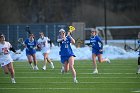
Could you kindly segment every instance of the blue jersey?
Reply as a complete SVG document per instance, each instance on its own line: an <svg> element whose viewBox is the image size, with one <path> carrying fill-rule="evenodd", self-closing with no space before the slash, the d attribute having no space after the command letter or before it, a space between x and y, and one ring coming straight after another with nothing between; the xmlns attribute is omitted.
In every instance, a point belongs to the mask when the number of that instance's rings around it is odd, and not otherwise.
<svg viewBox="0 0 140 93"><path fill-rule="evenodd" d="M62 56L74 56L74 54L71 47L70 42L71 44L71 40L69 36L67 36L65 41L63 40L60 45L60 53L58 53Z"/></svg>
<svg viewBox="0 0 140 93"><path fill-rule="evenodd" d="M102 54L102 51L99 50L103 48L103 45L100 37L96 35L97 36L92 36L90 39L90 43L92 46L92 53L98 55L98 54Z"/></svg>
<svg viewBox="0 0 140 93"><path fill-rule="evenodd" d="M36 53L36 49L35 48L37 44L35 40L31 41L28 39L30 38L26 39L24 43L25 43L26 47L26 55L31 55Z"/></svg>
<svg viewBox="0 0 140 93"><path fill-rule="evenodd" d="M97 36L92 36L90 39L90 43L92 46L93 51L95 48L95 50L99 50L103 48L102 41L100 37L96 35Z"/></svg>

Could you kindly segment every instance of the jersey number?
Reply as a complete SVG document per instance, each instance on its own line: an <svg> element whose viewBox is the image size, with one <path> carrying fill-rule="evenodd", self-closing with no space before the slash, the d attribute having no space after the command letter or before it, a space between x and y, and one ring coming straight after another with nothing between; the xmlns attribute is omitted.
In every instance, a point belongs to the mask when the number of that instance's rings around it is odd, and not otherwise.
<svg viewBox="0 0 140 93"><path fill-rule="evenodd" d="M9 53L7 48L2 48L2 50L4 54L5 55Z"/></svg>

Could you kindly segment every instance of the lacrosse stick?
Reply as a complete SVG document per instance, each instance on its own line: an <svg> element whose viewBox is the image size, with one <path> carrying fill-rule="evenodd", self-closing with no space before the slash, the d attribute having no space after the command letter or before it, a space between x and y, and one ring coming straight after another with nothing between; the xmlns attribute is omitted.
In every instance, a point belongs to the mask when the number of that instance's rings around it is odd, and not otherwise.
<svg viewBox="0 0 140 93"><path fill-rule="evenodd" d="M125 43L124 48L126 51L132 50L135 51L135 49L134 49L128 45L126 44Z"/></svg>
<svg viewBox="0 0 140 93"><path fill-rule="evenodd" d="M75 32L75 27L73 26L69 26L69 31L71 34L74 30Z"/></svg>

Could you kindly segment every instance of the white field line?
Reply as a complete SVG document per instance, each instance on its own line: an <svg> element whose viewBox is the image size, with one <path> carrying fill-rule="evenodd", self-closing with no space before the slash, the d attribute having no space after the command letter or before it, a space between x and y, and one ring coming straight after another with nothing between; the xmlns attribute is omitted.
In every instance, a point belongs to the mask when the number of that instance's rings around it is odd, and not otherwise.
<svg viewBox="0 0 140 93"><path fill-rule="evenodd" d="M138 77L76 77L79 79L88 79L92 78L97 79L102 79L100 78L105 79L107 79L105 78L110 79L138 79ZM28 78L33 79L31 78L35 79L39 79L37 78L41 79L45 78L48 79L48 78L52 79L56 79L67 78L68 79L69 78L73 78L71 77L16 77L14 78L17 78L21 79L19 78L23 79L27 79L25 78L30 79ZM8 77L0 77L1 78L10 78Z"/></svg>
<svg viewBox="0 0 140 93"><path fill-rule="evenodd" d="M122 75L120 74L126 75L135 74L137 73L97 73L100 74L105 74L110 75L108 74L115 75ZM48 72L44 71L46 72L40 72L36 71L38 72L15 72L18 73L30 73L34 74L39 73L37 74L42 73L48 73L55 74L57 73ZM93 73L78 73L76 74L81 74L81 75L85 74L85 75L89 74L93 74L94 75ZM63 73L59 73L57 74L61 74ZM71 73L67 73L65 74L69 74Z"/></svg>
<svg viewBox="0 0 140 93"><path fill-rule="evenodd" d="M133 65L123 65L119 64L121 65L114 64L116 65L112 65L108 64L109 65L102 65L105 67L131 67L135 65L131 64ZM87 65L83 65L85 64L82 65L82 64L79 66L80 65L75 65L75 67L88 67L92 67L91 64ZM19 68L22 67L30 67L30 65L24 66L26 65L20 66L16 65L15 67ZM59 67L59 66L55 66L58 67ZM49 66L48 64L47 66ZM101 66L101 65L100 64L100 66ZM62 66L60 66L60 67L61 67Z"/></svg>
<svg viewBox="0 0 140 93"><path fill-rule="evenodd" d="M102 89L105 90L127 90L131 88L110 88L112 89L108 88L56 88L52 87L54 88L0 88L0 90L102 90ZM87 91L87 92L88 92L89 91Z"/></svg>
<svg viewBox="0 0 140 93"><path fill-rule="evenodd" d="M130 92L140 93L140 90L135 90L137 91L132 91Z"/></svg>
<svg viewBox="0 0 140 93"><path fill-rule="evenodd" d="M122 70L122 71L125 70L133 70L133 68L127 69L129 68L117 69L117 68L112 70L119 70L119 71ZM85 70L83 71L90 70L94 70L92 69L88 69L76 68L76 70ZM47 68L47 70L62 70L58 68L50 69L52 68ZM111 70L113 69L107 68L103 68L103 69L100 70ZM30 69L30 67L15 67L18 68L25 68ZM20 72L20 69L19 70ZM42 70L42 69L41 68L41 70Z"/></svg>

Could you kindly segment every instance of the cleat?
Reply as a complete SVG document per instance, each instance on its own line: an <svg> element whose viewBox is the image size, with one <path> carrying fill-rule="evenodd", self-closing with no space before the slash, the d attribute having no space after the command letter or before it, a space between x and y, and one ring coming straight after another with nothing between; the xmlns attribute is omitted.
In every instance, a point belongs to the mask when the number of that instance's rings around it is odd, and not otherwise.
<svg viewBox="0 0 140 93"><path fill-rule="evenodd" d="M78 80L74 80L74 83L78 83Z"/></svg>
<svg viewBox="0 0 140 93"><path fill-rule="evenodd" d="M34 67L32 63L30 64L32 69L34 69Z"/></svg>
<svg viewBox="0 0 140 93"><path fill-rule="evenodd" d="M111 63L109 58L106 58L106 62L109 63Z"/></svg>
<svg viewBox="0 0 140 93"><path fill-rule="evenodd" d="M42 69L45 70L46 70L46 66L43 66Z"/></svg>
<svg viewBox="0 0 140 93"><path fill-rule="evenodd" d="M12 78L11 81L14 85L16 83L14 78Z"/></svg>
<svg viewBox="0 0 140 93"><path fill-rule="evenodd" d="M61 72L63 75L64 73L64 67L62 65Z"/></svg>
<svg viewBox="0 0 140 93"><path fill-rule="evenodd" d="M140 69L138 69L137 74L140 74Z"/></svg>
<svg viewBox="0 0 140 93"><path fill-rule="evenodd" d="M54 68L53 61L52 63L51 61L50 65L53 70Z"/></svg>
<svg viewBox="0 0 140 93"><path fill-rule="evenodd" d="M98 74L98 70L96 68L93 72L93 74Z"/></svg>
<svg viewBox="0 0 140 93"><path fill-rule="evenodd" d="M37 66L34 66L34 70L39 70Z"/></svg>

